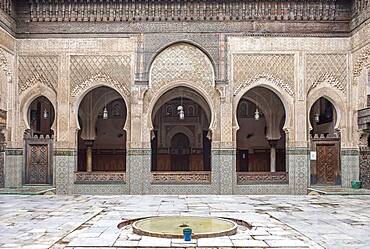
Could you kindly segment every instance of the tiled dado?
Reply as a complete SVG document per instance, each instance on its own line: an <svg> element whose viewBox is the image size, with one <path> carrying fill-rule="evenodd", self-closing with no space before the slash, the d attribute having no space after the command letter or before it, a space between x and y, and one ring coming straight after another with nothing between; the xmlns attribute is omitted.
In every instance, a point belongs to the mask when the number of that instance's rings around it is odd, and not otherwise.
<svg viewBox="0 0 370 249"><path fill-rule="evenodd" d="M2 151L0 151L0 188L4 187L5 183L4 178L4 152Z"/></svg>
<svg viewBox="0 0 370 249"><path fill-rule="evenodd" d="M116 183L121 184L126 182L126 173L124 172L75 172L75 184L112 184Z"/></svg>
<svg viewBox="0 0 370 249"><path fill-rule="evenodd" d="M195 171L191 171L189 172L152 172L152 176L151 183L154 184L210 184L211 182L211 172L207 171L208 172Z"/></svg>
<svg viewBox="0 0 370 249"><path fill-rule="evenodd" d="M362 148L360 152L360 179L362 182L362 187L370 189L370 148Z"/></svg>
<svg viewBox="0 0 370 249"><path fill-rule="evenodd" d="M289 180L287 172L238 172L237 175L237 184L244 185L267 184L288 184Z"/></svg>

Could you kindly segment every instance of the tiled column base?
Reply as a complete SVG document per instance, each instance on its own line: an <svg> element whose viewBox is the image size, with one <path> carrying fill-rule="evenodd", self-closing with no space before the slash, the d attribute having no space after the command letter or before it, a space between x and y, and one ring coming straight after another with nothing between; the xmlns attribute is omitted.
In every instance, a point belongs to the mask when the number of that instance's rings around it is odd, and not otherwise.
<svg viewBox="0 0 370 249"><path fill-rule="evenodd" d="M303 147L298 148L287 148L287 167L289 174L289 188L291 194L303 195L307 194L308 181L309 175L309 160L308 149Z"/></svg>
<svg viewBox="0 0 370 249"><path fill-rule="evenodd" d="M219 179L219 194L225 195L233 193L233 186L236 181L236 170L234 161L236 156L236 149L212 149L212 170L213 174L216 174L220 176L215 180Z"/></svg>
<svg viewBox="0 0 370 249"><path fill-rule="evenodd" d="M342 149L341 152L341 169L342 183L342 187L351 187L351 181L354 180L359 180L359 150L357 149L353 149L349 148L351 149Z"/></svg>
<svg viewBox="0 0 370 249"><path fill-rule="evenodd" d="M3 188L5 183L4 182L4 162L5 152L1 151L0 154L0 188Z"/></svg>
<svg viewBox="0 0 370 249"><path fill-rule="evenodd" d="M149 175L151 164L150 158L151 156L151 150L146 148L142 149L139 148L135 149L128 149L127 160L127 182L129 185L129 193L133 195L139 195L144 193L144 185L147 185L150 180L150 173Z"/></svg>
<svg viewBox="0 0 370 249"><path fill-rule="evenodd" d="M56 149L54 155L54 169L56 192L58 194L73 194L74 176L75 167L77 160L76 151L72 149Z"/></svg>
<svg viewBox="0 0 370 249"><path fill-rule="evenodd" d="M4 176L4 183L5 187L20 187L22 186L23 178L24 160L23 153L23 149L19 148L15 148L17 149L6 149L5 154Z"/></svg>

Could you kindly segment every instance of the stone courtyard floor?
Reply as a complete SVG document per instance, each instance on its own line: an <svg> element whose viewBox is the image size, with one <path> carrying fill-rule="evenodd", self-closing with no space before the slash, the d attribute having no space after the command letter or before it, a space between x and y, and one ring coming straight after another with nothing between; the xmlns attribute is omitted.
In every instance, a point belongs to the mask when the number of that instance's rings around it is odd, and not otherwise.
<svg viewBox="0 0 370 249"><path fill-rule="evenodd" d="M209 196L58 196L2 195L0 199L0 248L23 248L36 249L51 248L55 249L64 248L68 249L107 248L193 248L291 248L370 248L370 196ZM133 234L131 225L118 230L117 225L124 220L156 215L186 215L228 217L244 220L252 225L252 230L241 226L236 235L213 238L198 239L186 244L180 239L168 239L147 237Z"/></svg>

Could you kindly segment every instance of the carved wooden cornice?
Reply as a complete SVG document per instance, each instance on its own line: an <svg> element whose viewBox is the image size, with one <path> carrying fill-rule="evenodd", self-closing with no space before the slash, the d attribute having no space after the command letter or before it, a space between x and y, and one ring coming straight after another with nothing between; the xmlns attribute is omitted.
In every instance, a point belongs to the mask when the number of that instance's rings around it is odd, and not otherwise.
<svg viewBox="0 0 370 249"><path fill-rule="evenodd" d="M349 11L350 7L338 0L298 1L233 1L215 0L211 1L199 0L110 0L103 1L91 0L45 1L37 0L31 0L28 7L28 21L33 22L125 22L148 21L215 21L232 20L236 21L261 20L309 21L324 21L349 20Z"/></svg>

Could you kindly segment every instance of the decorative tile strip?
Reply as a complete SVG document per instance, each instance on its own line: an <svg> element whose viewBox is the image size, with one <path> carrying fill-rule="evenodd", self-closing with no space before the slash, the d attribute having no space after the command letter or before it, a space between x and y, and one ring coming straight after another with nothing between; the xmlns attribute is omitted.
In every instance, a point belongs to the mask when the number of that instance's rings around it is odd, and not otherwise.
<svg viewBox="0 0 370 249"><path fill-rule="evenodd" d="M77 155L77 154L76 150L72 149L55 149L54 151L54 155L57 156L73 156Z"/></svg>
<svg viewBox="0 0 370 249"><path fill-rule="evenodd" d="M245 185L264 184L288 184L288 173L286 172L238 172L237 175L237 183L241 185Z"/></svg>
<svg viewBox="0 0 370 249"><path fill-rule="evenodd" d="M291 147L290 148L286 148L288 149L286 150L288 155L308 155L308 150L309 152L308 148L302 147L294 147L296 148Z"/></svg>
<svg viewBox="0 0 370 249"><path fill-rule="evenodd" d="M75 172L75 183L78 184L108 184L117 183L124 184L126 180L126 173L124 172Z"/></svg>
<svg viewBox="0 0 370 249"><path fill-rule="evenodd" d="M13 148L15 149L6 149L5 151L6 155L23 155L23 149L19 149Z"/></svg>
<svg viewBox="0 0 370 249"><path fill-rule="evenodd" d="M212 149L212 155L236 155L236 149Z"/></svg>
<svg viewBox="0 0 370 249"><path fill-rule="evenodd" d="M358 149L354 149L348 148L350 149L342 149L341 151L341 155L344 156L357 156L359 155L359 151Z"/></svg>
<svg viewBox="0 0 370 249"><path fill-rule="evenodd" d="M207 171L204 172L200 171L191 171L187 172L152 172L152 183L155 184L210 184L211 182L211 172Z"/></svg>
<svg viewBox="0 0 370 249"><path fill-rule="evenodd" d="M137 156L147 155L151 155L151 149L130 149L127 151L128 155Z"/></svg>

